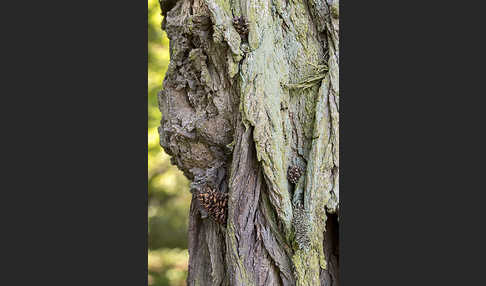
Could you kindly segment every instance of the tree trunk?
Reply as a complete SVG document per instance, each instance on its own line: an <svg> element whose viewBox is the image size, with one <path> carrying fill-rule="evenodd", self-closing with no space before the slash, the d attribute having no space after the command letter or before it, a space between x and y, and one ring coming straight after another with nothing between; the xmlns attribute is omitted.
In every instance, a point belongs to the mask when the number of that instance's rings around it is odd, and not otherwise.
<svg viewBox="0 0 486 286"><path fill-rule="evenodd" d="M167 0L160 3L165 16L162 25L170 40L170 62L159 101L163 118L159 129L161 145L177 165L191 181L192 198L189 222L189 266L187 285L339 285L338 219L339 205L339 74L338 1L322 0L289 1L283 0L262 1L250 0Z"/></svg>

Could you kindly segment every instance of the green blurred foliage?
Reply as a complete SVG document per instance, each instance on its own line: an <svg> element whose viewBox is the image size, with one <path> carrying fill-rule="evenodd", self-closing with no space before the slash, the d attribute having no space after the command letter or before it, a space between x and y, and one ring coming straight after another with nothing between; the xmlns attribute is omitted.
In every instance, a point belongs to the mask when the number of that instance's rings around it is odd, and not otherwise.
<svg viewBox="0 0 486 286"><path fill-rule="evenodd" d="M188 217L191 195L189 191L189 182L176 167L170 164L170 158L159 145L158 127L162 116L158 107L157 94L162 89L162 83L169 61L169 41L165 33L161 29L162 18L159 4L157 0L148 0L148 201L148 250L149 286L174 286L185 285L188 258L187 245L187 239Z"/></svg>
<svg viewBox="0 0 486 286"><path fill-rule="evenodd" d="M164 285L181 286L186 285L185 281L187 277L187 269L188 253L186 249L181 250L176 248L172 249L165 248L163 249L150 251L148 255L148 285Z"/></svg>

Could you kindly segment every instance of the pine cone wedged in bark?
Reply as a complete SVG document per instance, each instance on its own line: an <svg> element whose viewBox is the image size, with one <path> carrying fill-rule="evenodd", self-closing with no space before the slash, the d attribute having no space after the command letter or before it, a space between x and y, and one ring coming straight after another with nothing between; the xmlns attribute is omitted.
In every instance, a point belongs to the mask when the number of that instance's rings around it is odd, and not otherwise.
<svg viewBox="0 0 486 286"><path fill-rule="evenodd" d="M234 18L233 19L233 25L238 33L243 36L246 37L248 34L248 24L245 17L236 17Z"/></svg>
<svg viewBox="0 0 486 286"><path fill-rule="evenodd" d="M211 218L219 224L226 225L227 207L227 193L218 192L209 186L205 186L202 192L197 195L197 199L198 199L200 203L208 213Z"/></svg>
<svg viewBox="0 0 486 286"><path fill-rule="evenodd" d="M290 183L296 184L303 173L303 169L297 166L293 166L289 167L287 176Z"/></svg>

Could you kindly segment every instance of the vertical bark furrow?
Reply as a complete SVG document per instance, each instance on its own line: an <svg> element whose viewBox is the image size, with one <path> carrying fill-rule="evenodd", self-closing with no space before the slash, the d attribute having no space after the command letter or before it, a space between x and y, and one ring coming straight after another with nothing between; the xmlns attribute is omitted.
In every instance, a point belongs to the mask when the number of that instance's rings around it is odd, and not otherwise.
<svg viewBox="0 0 486 286"><path fill-rule="evenodd" d="M339 228L337 216L336 214L329 214L328 216L329 218L327 222L323 245L324 245L324 252L327 259L327 269L321 269L321 273L320 277L321 281L320 286L338 286L340 281L339 260Z"/></svg>
<svg viewBox="0 0 486 286"><path fill-rule="evenodd" d="M224 236L219 232L218 227L214 222L208 220L204 221L199 217L197 207L195 206L196 200L193 200L191 204L189 226L189 272L187 280L188 285L227 285L224 263Z"/></svg>
<svg viewBox="0 0 486 286"><path fill-rule="evenodd" d="M333 148L333 160L334 166L333 173L335 178L330 198L327 204L328 211L335 213L339 211L339 0L327 0L328 10L330 11L326 18L326 23L329 46L329 59L328 63L329 67L330 86L329 95L329 103L330 107L332 128L331 137Z"/></svg>
<svg viewBox="0 0 486 286"><path fill-rule="evenodd" d="M286 256L284 251L268 228L267 218L263 215L260 206L265 186L260 165L256 159L256 154L252 142L252 129L246 129L241 122L236 132L237 140L235 146L231 177L229 184L231 190L230 194L228 215L229 219L226 240L228 247L228 253L227 257L228 269L231 273L231 285L281 285L283 280L287 281L282 285L293 285L288 282L291 278L290 265L285 263ZM269 282L270 281L274 284L264 284Z"/></svg>

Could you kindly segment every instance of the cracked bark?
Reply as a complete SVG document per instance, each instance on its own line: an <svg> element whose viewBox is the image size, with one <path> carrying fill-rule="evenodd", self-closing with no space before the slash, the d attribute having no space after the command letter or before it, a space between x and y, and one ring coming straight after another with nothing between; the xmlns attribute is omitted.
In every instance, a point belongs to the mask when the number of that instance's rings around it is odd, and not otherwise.
<svg viewBox="0 0 486 286"><path fill-rule="evenodd" d="M161 145L190 180L193 197L191 204L189 230L189 268L187 285L339 285L338 219L339 207L339 75L338 1L307 0L302 2L281 0L266 1L246 0L172 0L160 2L165 18L161 27L167 31L170 41L170 64L158 99L163 118L159 129ZM228 193L227 225L217 224L199 203L195 196L207 185L220 192ZM244 16L248 22L248 35L239 35L233 24L233 18ZM300 167L304 172L295 184L289 183L286 170L292 166Z"/></svg>

